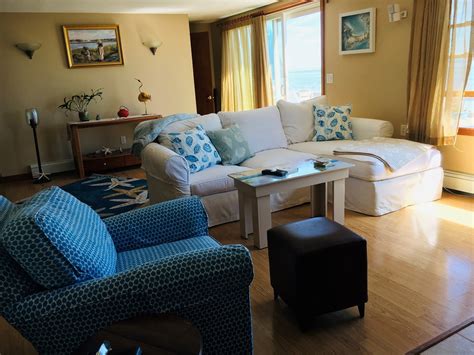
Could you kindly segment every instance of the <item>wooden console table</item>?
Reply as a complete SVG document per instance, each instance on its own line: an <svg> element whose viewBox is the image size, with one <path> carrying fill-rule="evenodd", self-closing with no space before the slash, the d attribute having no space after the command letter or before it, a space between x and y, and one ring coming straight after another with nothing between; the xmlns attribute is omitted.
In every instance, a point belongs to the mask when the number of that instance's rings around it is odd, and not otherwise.
<svg viewBox="0 0 474 355"><path fill-rule="evenodd" d="M131 154L130 149L126 149L121 152L118 151L108 155L96 154L89 154L83 155L81 151L79 132L80 129L89 128L94 128L122 124L135 123L162 118L162 115L140 115L138 116L130 116L126 118L114 118L98 120L71 122L67 123L68 135L70 140L76 168L78 174L80 178L84 178L86 173L99 172L120 168L137 165L141 163L140 159Z"/></svg>

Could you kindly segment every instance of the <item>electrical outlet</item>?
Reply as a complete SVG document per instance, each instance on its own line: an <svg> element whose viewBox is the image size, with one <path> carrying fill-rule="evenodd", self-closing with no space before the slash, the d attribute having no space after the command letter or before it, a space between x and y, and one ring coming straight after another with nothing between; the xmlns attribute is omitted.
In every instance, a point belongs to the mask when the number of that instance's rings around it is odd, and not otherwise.
<svg viewBox="0 0 474 355"><path fill-rule="evenodd" d="M123 145L127 143L127 139L126 136L121 136L120 139L121 144Z"/></svg>
<svg viewBox="0 0 474 355"><path fill-rule="evenodd" d="M326 76L326 84L333 84L334 82L334 77L333 73L327 73Z"/></svg>
<svg viewBox="0 0 474 355"><path fill-rule="evenodd" d="M401 136L407 136L408 132L408 125L406 124L402 124L400 127L400 132Z"/></svg>

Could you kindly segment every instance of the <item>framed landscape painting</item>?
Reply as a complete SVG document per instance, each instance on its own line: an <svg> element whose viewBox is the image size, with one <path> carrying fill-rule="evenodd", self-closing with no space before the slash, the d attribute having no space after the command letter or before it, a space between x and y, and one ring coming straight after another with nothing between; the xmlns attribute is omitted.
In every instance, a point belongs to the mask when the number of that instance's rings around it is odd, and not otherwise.
<svg viewBox="0 0 474 355"><path fill-rule="evenodd" d="M376 8L369 8L367 9L339 14L339 53L343 55L348 54L370 53L375 51L375 34Z"/></svg>
<svg viewBox="0 0 474 355"><path fill-rule="evenodd" d="M119 29L119 25L78 25L70 26L62 26L66 47L69 68L98 66L111 65L123 65L123 59L122 48Z"/></svg>

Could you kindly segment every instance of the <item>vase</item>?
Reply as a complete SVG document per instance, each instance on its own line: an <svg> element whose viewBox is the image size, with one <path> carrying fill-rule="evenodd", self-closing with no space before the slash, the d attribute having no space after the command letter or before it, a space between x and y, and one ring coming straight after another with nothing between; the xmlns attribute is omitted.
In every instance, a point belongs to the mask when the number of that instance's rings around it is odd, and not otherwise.
<svg viewBox="0 0 474 355"><path fill-rule="evenodd" d="M89 121L88 112L86 111L84 112L78 112L79 117L80 121Z"/></svg>

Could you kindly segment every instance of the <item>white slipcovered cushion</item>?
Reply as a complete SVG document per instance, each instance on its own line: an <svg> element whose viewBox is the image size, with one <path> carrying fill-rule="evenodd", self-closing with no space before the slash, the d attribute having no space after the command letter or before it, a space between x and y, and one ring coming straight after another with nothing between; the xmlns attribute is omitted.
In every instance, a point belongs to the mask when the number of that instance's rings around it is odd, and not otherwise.
<svg viewBox="0 0 474 355"><path fill-rule="evenodd" d="M351 141L339 140L341 141L306 142L290 145L289 149L300 152L309 153L317 156L340 160L355 165L348 170L350 177L368 181L379 181L424 171L439 167L441 164L441 153L436 149L431 149L426 152L410 163L394 172L390 171L380 160L369 156L357 155L342 155L334 156L333 152L335 148L342 148L346 145L351 144Z"/></svg>
<svg viewBox="0 0 474 355"><path fill-rule="evenodd" d="M314 126L313 105L328 105L327 97L323 95L315 98L298 103L294 103L283 100L279 100L277 103L278 110L279 109L284 132L286 136L288 144L291 144L303 142L311 140L314 135Z"/></svg>
<svg viewBox="0 0 474 355"><path fill-rule="evenodd" d="M247 141L252 154L269 149L280 148L287 148L287 142L280 119L280 113L276 106L270 106L265 108L236 112L219 112L218 114L225 129L236 123L240 128L244 137Z"/></svg>
<svg viewBox="0 0 474 355"><path fill-rule="evenodd" d="M255 156L241 163L241 166L247 167L253 169L279 167L290 167L298 165L298 163L304 162L306 160L315 158L315 156L311 154L303 152L300 152L288 149L272 149L257 153Z"/></svg>
<svg viewBox="0 0 474 355"><path fill-rule="evenodd" d="M172 145L167 134L172 133L178 133L190 130L196 128L199 124L203 127L205 131L211 131L215 130L222 129L222 125L219 116L214 113L197 117L192 119L179 121L173 123L164 128L160 133L158 137L158 143L172 150Z"/></svg>
<svg viewBox="0 0 474 355"><path fill-rule="evenodd" d="M359 140L368 139L376 137L392 137L394 129L392 123L382 120L366 118L351 117L352 127L352 133L355 140Z"/></svg>
<svg viewBox="0 0 474 355"><path fill-rule="evenodd" d="M229 174L241 172L248 170L250 168L232 165L217 165L191 175L190 179L191 191L191 195L204 196L235 190L233 179L228 176Z"/></svg>

